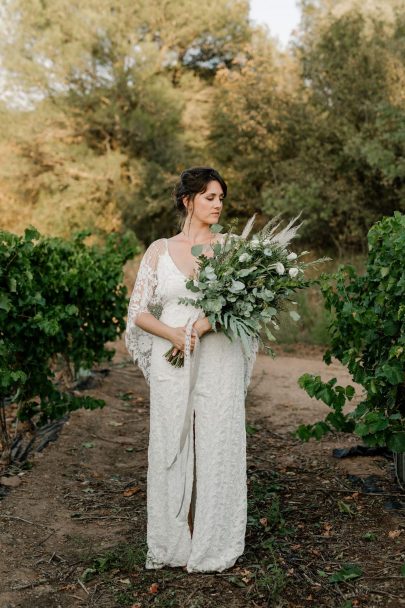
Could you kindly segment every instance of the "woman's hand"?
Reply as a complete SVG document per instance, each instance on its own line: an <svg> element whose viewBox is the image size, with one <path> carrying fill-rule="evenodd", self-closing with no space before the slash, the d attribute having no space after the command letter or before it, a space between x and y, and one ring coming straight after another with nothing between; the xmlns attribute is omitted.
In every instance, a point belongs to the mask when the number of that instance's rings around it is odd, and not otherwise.
<svg viewBox="0 0 405 608"><path fill-rule="evenodd" d="M184 356L185 344L186 326L181 326L179 327L172 327L170 334L170 340L175 348L172 351L173 355L175 355L180 351L182 351ZM192 352L195 346L196 336L198 331L193 326L192 328L190 344L190 352Z"/></svg>
<svg viewBox="0 0 405 608"><path fill-rule="evenodd" d="M210 322L206 316L203 317L198 319L194 322L193 326L197 331L200 338L206 333L207 333L212 330L212 327Z"/></svg>

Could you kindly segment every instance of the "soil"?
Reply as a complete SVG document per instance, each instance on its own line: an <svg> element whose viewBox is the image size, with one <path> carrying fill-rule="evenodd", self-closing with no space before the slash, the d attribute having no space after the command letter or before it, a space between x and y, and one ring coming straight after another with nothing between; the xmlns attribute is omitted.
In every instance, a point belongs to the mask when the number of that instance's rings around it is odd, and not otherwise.
<svg viewBox="0 0 405 608"><path fill-rule="evenodd" d="M402 568L405 561L405 495L396 481L393 463L387 454L335 458L332 449L361 445L358 436L336 433L304 443L292 434L299 424L313 423L324 418L329 409L323 403L309 398L296 381L305 372L320 374L324 380L336 376L340 385L352 384L348 372L337 362L323 364L321 348L304 346L277 348L277 358L259 354L246 401L248 449L249 514L245 553L232 568L222 573L189 574L180 568L164 568L159 571L146 571L143 566L146 532L146 486L148 427L148 388L139 369L130 361L122 340L114 345L117 353L95 387L81 392L107 401L103 409L72 411L55 439L42 450L30 453L25 466L16 464L2 474L20 484L15 487L0 485L0 608L131 607L237 608L275 606L283 607L398 608L405 605ZM338 582L329 579L347 564L361 567L361 574L349 573ZM347 410L353 409L361 396L357 393Z"/></svg>

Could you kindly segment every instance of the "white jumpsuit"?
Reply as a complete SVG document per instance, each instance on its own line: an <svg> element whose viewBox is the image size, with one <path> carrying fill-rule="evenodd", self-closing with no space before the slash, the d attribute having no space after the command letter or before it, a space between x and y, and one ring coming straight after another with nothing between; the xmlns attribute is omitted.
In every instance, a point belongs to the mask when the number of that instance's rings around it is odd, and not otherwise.
<svg viewBox="0 0 405 608"><path fill-rule="evenodd" d="M186 566L188 572L222 571L233 566L244 550L247 513L245 405L245 397L258 347L257 340L252 340L250 355L245 355L239 337L231 341L222 332L209 332L197 341L193 351L186 359L184 367L176 368L165 359L164 354L171 346L170 341L142 330L134 322L139 312L150 312L169 326L185 326L189 320L189 336L192 322L204 312L196 306L177 303L179 297L199 297L185 286L187 278L176 266L167 248L167 239L159 239L151 244L143 256L129 304L125 341L128 350L143 372L150 387L150 422L147 482L147 555L145 567L149 569L170 566ZM194 512L193 535L189 530L188 515L191 504Z"/></svg>

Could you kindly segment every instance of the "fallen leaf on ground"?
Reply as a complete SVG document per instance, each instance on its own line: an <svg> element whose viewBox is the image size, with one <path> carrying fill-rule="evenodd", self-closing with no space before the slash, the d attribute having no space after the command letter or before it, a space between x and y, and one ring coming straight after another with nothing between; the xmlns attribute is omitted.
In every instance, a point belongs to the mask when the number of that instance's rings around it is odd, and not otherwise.
<svg viewBox="0 0 405 608"><path fill-rule="evenodd" d="M393 531L389 531L388 534L389 538L393 539L398 537L401 534L402 530L391 530Z"/></svg>
<svg viewBox="0 0 405 608"><path fill-rule="evenodd" d="M138 486L135 486L128 488L123 492L123 496L128 497L133 495L139 491L140 491L141 488Z"/></svg>

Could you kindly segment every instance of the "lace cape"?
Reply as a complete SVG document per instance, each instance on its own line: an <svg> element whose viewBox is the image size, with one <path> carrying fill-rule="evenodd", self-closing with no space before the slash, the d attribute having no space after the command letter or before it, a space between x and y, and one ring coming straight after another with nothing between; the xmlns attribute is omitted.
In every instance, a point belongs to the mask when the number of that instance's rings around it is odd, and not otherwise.
<svg viewBox="0 0 405 608"><path fill-rule="evenodd" d="M162 238L151 243L143 255L129 302L126 328L124 336L126 347L132 358L141 370L148 385L150 385L151 355L153 340L153 335L136 325L137 316L143 312L149 312L159 320L164 303L163 297L159 290L158 275L157 270L160 256L166 252L166 239ZM247 353L243 350L245 363L244 370L244 386L246 395L259 345L258 337L248 339L249 349Z"/></svg>

